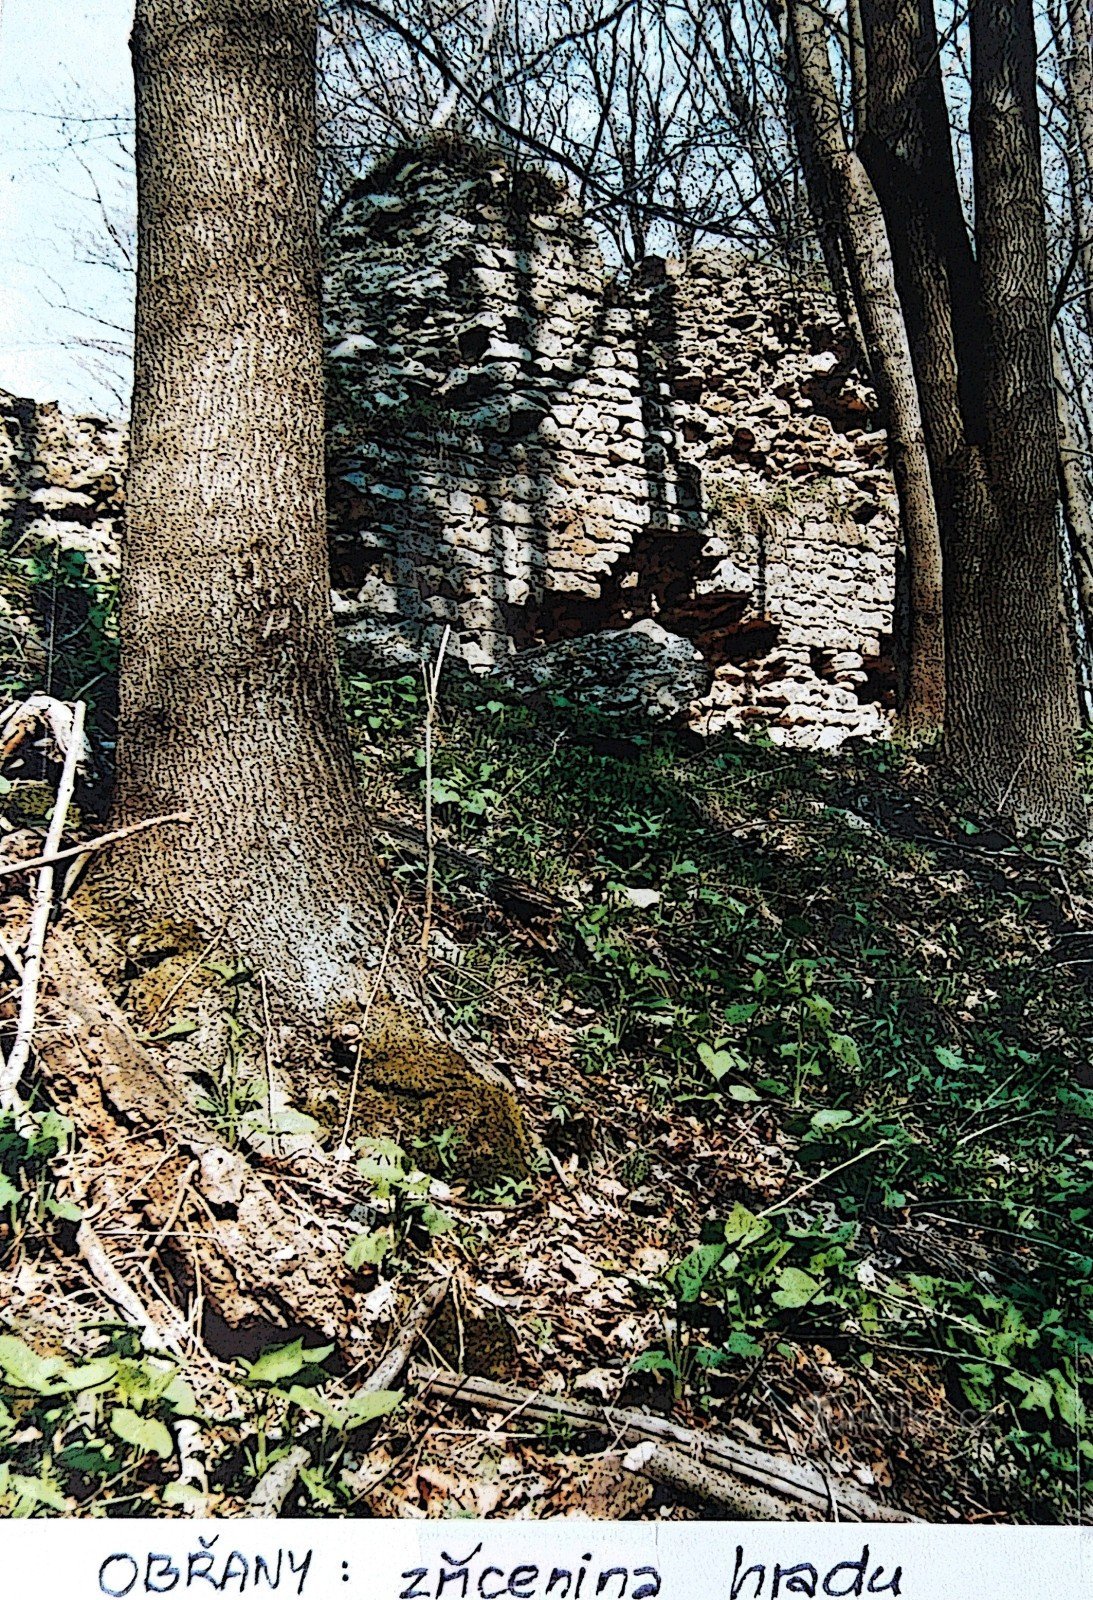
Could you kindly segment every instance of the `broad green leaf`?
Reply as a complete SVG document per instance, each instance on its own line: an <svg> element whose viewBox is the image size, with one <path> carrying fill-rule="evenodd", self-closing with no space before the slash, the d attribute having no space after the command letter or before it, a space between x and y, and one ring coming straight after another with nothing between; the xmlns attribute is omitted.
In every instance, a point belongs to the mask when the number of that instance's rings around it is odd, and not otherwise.
<svg viewBox="0 0 1093 1600"><path fill-rule="evenodd" d="M726 1246L722 1244L697 1246L675 1267L671 1275L679 1300L683 1303L692 1303L699 1298L704 1284L711 1271L720 1263L726 1253Z"/></svg>
<svg viewBox="0 0 1093 1600"><path fill-rule="evenodd" d="M387 1228L380 1228L372 1232L359 1234L350 1242L344 1257L347 1266L352 1270L356 1271L367 1265L377 1266L390 1251L392 1243L391 1231Z"/></svg>
<svg viewBox="0 0 1093 1600"><path fill-rule="evenodd" d="M824 1029L829 1028L834 1018L834 1007L826 998L813 994L809 994L803 997L805 1006L813 1018Z"/></svg>
<svg viewBox="0 0 1093 1600"><path fill-rule="evenodd" d="M176 1480L167 1484L163 1490L162 1499L165 1505L198 1511L204 1508L207 1498L194 1483L181 1483Z"/></svg>
<svg viewBox="0 0 1093 1600"><path fill-rule="evenodd" d="M754 1103L759 1101L760 1097L756 1090L749 1085L741 1083L735 1083L727 1086L726 1092L730 1098L739 1103Z"/></svg>
<svg viewBox="0 0 1093 1600"><path fill-rule="evenodd" d="M6 1175L0 1173L0 1207L4 1207L18 1203L21 1197L21 1192L10 1180Z"/></svg>
<svg viewBox="0 0 1093 1600"><path fill-rule="evenodd" d="M287 1392L287 1398L305 1412L319 1417L329 1425L339 1431L345 1427L348 1414L342 1409L335 1406L318 1391L298 1385L292 1385Z"/></svg>
<svg viewBox="0 0 1093 1600"><path fill-rule="evenodd" d="M840 1128L854 1121L854 1113L844 1109L824 1109L817 1112L812 1116L810 1126L817 1131Z"/></svg>
<svg viewBox="0 0 1093 1600"><path fill-rule="evenodd" d="M747 1070L747 1063L739 1052L731 1048L715 1049L703 1041L698 1047L698 1054L701 1061L718 1083L730 1071Z"/></svg>
<svg viewBox="0 0 1093 1600"><path fill-rule="evenodd" d="M653 1349L644 1352L633 1361L630 1366L631 1372L667 1372L678 1377L678 1366L663 1350Z"/></svg>
<svg viewBox="0 0 1093 1600"><path fill-rule="evenodd" d="M173 1409L179 1417L192 1417L197 1409L196 1397L190 1383L179 1373L175 1373L163 1394L163 1398Z"/></svg>
<svg viewBox="0 0 1093 1600"><path fill-rule="evenodd" d="M780 1273L778 1279L778 1288L772 1295L772 1302L784 1309L794 1309L802 1307L814 1299L821 1289L821 1284L807 1273L795 1267L786 1267Z"/></svg>
<svg viewBox="0 0 1093 1600"><path fill-rule="evenodd" d="M61 1392L56 1385L57 1376L65 1369L65 1363L57 1357L44 1358L40 1356L23 1341L14 1335L1 1335L0 1340L0 1370L14 1387L45 1395Z"/></svg>
<svg viewBox="0 0 1093 1600"><path fill-rule="evenodd" d="M403 1391L395 1390L376 1390L360 1392L350 1399L346 1408L347 1421L346 1426L350 1429L358 1427L379 1417L390 1414L398 1407L403 1397Z"/></svg>
<svg viewBox="0 0 1093 1600"><path fill-rule="evenodd" d="M455 1224L450 1214L428 1203L421 1207L420 1215L422 1223L431 1237L438 1237L451 1230Z"/></svg>
<svg viewBox="0 0 1093 1600"><path fill-rule="evenodd" d="M725 1244L739 1247L745 1246L769 1232L769 1224L755 1216L750 1210L737 1201L724 1225Z"/></svg>
<svg viewBox="0 0 1093 1600"><path fill-rule="evenodd" d="M759 1358L763 1353L763 1346L743 1330L738 1329L732 1331L725 1342L725 1350L730 1355L750 1359Z"/></svg>
<svg viewBox="0 0 1093 1600"><path fill-rule="evenodd" d="M299 1374L306 1365L323 1361L335 1347L331 1344L317 1349L304 1350L301 1337L289 1344L265 1350L247 1369L246 1380L248 1384L274 1385Z"/></svg>
<svg viewBox="0 0 1093 1600"><path fill-rule="evenodd" d="M112 1412L110 1418L110 1428L117 1437L143 1453L152 1453L166 1460L173 1454L174 1444L170 1432L162 1422L152 1417L143 1417L135 1411L119 1408Z"/></svg>
<svg viewBox="0 0 1093 1600"><path fill-rule="evenodd" d="M828 1046L836 1059L853 1071L861 1070L861 1058L855 1041L848 1035L841 1033L831 1033L828 1039Z"/></svg>
<svg viewBox="0 0 1093 1600"><path fill-rule="evenodd" d="M79 1392L95 1388L114 1381L117 1375L117 1364L113 1358L105 1357L91 1360L67 1371L60 1380L70 1392Z"/></svg>

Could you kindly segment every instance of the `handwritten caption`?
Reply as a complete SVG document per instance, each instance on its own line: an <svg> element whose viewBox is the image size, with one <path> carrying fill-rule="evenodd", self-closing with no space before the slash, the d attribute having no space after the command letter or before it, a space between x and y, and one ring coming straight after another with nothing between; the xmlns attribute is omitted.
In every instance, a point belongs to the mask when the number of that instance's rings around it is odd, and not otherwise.
<svg viewBox="0 0 1093 1600"><path fill-rule="evenodd" d="M441 1550L439 1562L405 1569L386 1596L371 1573L367 1589L380 1600L586 1600L657 1600L663 1589L662 1573L654 1565L603 1565L586 1552L566 1566L522 1562L497 1565L482 1540L462 1558ZM161 1552L114 1551L101 1562L98 1575L99 1594L113 1600L139 1595L162 1595L206 1584L219 1593L245 1594L263 1589L303 1598L309 1580L318 1572L313 1546L301 1552L288 1547L248 1554L216 1536L196 1538L196 1547L181 1558ZM711 1588L728 1600L777 1600L781 1595L843 1597L886 1594L901 1596L903 1567L875 1564L868 1544L839 1562L750 1560L738 1542L731 1567L725 1556L713 1566ZM341 1560L338 1577L343 1584L352 1582L349 1561Z"/></svg>

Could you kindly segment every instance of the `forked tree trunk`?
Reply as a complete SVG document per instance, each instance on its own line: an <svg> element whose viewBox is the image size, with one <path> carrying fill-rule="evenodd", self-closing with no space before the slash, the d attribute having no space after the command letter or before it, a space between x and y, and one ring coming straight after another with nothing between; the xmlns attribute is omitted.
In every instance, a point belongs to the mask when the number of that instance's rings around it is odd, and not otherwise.
<svg viewBox="0 0 1093 1600"><path fill-rule="evenodd" d="M885 213L914 363L942 534L945 580L948 756L983 804L1000 809L1027 825L1073 826L1080 822L1072 739L1076 718L1075 674L1063 597L1056 521L1055 408L1050 386L1047 285L1030 19L1020 6L1000 5L988 18L978 5L975 137L980 252L974 255L957 183L932 0L862 0L867 61L867 126L860 145Z"/></svg>
<svg viewBox="0 0 1093 1600"><path fill-rule="evenodd" d="M915 376L883 214L868 174L856 152L848 148L829 59L826 23L814 0L789 0L789 16L804 121L829 183L858 314L888 436L903 531L906 633L900 641L900 716L905 730L916 738L940 734L945 716L945 665L941 541Z"/></svg>
<svg viewBox="0 0 1093 1600"><path fill-rule="evenodd" d="M116 801L119 823L185 808L194 821L142 833L119 860L140 899L226 936L288 987L306 1010L322 1011L334 996L351 998L360 966L382 946L386 907L381 878L366 841L337 686L324 511L323 417L315 137L315 0L137 0L132 46L136 88L139 249L131 462L121 596L121 695Z"/></svg>

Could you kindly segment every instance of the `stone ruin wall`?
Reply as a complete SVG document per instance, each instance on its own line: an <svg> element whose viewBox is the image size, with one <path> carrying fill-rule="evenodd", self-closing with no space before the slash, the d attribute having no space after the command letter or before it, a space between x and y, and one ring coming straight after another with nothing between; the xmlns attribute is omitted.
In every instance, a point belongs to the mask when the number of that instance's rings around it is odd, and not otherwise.
<svg viewBox="0 0 1093 1600"><path fill-rule="evenodd" d="M888 663L897 522L894 491L871 391L855 370L851 345L827 295L722 251L699 251L686 263L649 259L626 283L610 276L573 199L534 173L516 174L478 152L460 169L418 153L394 159L350 192L330 239L327 280L330 475L337 602L349 638L374 645L385 618L415 648L434 644L449 623L456 648L473 667L494 667L515 649L652 619L694 642L714 670L711 691L690 708L692 725L711 731L763 721L777 742L834 747L850 734L883 732L891 696Z"/></svg>
<svg viewBox="0 0 1093 1600"><path fill-rule="evenodd" d="M762 723L776 742L832 748L849 736L886 730L896 513L883 436L873 428L874 397L855 370L849 343L826 295L720 251L698 252L685 264L651 259L625 284L610 276L573 200L546 180L477 153L458 165L421 155L395 159L348 195L328 242L327 295L331 530L336 612L349 650L407 661L451 625L454 647L474 669L502 665L512 651L651 619L694 642L713 671L710 691L690 706L689 722L707 732ZM52 545L85 552L93 570L106 577L117 565L125 436L119 425L0 395L0 515L12 520L22 549Z"/></svg>

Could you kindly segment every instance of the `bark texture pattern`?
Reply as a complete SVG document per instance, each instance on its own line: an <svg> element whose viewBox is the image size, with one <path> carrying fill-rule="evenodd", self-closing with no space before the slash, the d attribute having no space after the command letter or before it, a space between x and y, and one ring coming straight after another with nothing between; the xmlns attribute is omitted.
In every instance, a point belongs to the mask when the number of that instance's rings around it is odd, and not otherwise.
<svg viewBox="0 0 1093 1600"><path fill-rule="evenodd" d="M380 945L384 895L363 834L349 748L338 700L324 520L323 417L314 128L315 7L306 0L139 0L132 41L137 94L139 260L132 446L122 584L122 660L117 805L121 823L184 807L194 825L142 836L124 855L140 898L219 928L319 1009L344 991L358 958Z"/></svg>

